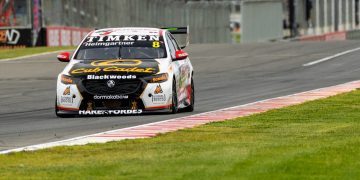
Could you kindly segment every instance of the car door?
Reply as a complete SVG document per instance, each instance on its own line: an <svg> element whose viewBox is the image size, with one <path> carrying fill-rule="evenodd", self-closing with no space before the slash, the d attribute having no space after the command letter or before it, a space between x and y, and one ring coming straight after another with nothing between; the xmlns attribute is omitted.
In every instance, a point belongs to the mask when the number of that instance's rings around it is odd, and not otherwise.
<svg viewBox="0 0 360 180"><path fill-rule="evenodd" d="M189 96L187 89L191 84L191 71L190 67L189 60L188 58L181 60L175 60L176 55L176 51L180 50L180 49L174 37L169 33L167 35L170 53L173 60L172 62L174 65L173 67L175 68L177 73L175 73L176 80L177 84L177 89L179 101L181 101L185 99Z"/></svg>

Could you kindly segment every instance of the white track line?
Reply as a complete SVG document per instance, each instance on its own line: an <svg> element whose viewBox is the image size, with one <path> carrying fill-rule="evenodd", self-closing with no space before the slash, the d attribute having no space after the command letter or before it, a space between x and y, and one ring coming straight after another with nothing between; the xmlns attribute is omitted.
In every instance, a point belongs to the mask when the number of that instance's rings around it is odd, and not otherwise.
<svg viewBox="0 0 360 180"><path fill-rule="evenodd" d="M64 50L53 51L49 52L40 53L29 55L17 57L14 58L0 59L0 63L3 62L11 61L16 60L22 60L20 59L35 57L39 56L48 55L56 53L64 52L65 51L69 51L73 49L67 49L69 50L64 49Z"/></svg>
<svg viewBox="0 0 360 180"><path fill-rule="evenodd" d="M353 49L352 49L342 52L336 54L331 56L327 57L314 61L304 64L303 65L303 66L307 67L305 66L310 66L323 62L336 58L340 56L354 52L360 50L360 47L357 48Z"/></svg>
<svg viewBox="0 0 360 180"><path fill-rule="evenodd" d="M71 145L71 142L93 136L100 135L106 133L117 132L115 131L130 129L136 127L140 127L145 126L152 125L169 121L176 119L184 118L188 117L199 116L204 115L210 113L219 112L230 109L235 108L241 107L254 104L260 102L265 102L265 101L274 99L282 97L290 97L299 94L308 92L317 91L327 88L346 84L358 82L359 81L352 81L345 83L316 89L307 91L300 92L288 95L262 100L257 101L241 105L215 110L187 116L176 118L145 124L130 127L112 130L93 134L77 137L63 140L46 143L34 145L27 146L18 148L1 151L0 150L0 154L6 154L15 152L26 151L32 151L37 150L54 147L58 146L62 146Z"/></svg>

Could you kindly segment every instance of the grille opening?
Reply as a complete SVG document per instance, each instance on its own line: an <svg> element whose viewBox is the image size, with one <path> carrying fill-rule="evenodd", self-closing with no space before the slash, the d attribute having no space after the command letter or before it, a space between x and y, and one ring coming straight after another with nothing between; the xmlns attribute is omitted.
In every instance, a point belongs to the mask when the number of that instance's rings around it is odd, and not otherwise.
<svg viewBox="0 0 360 180"><path fill-rule="evenodd" d="M114 87L108 87L107 82L107 80L85 80L82 82L84 87L89 93L99 95L120 95L136 93L141 88L142 84L143 83L139 80L112 80L116 83Z"/></svg>

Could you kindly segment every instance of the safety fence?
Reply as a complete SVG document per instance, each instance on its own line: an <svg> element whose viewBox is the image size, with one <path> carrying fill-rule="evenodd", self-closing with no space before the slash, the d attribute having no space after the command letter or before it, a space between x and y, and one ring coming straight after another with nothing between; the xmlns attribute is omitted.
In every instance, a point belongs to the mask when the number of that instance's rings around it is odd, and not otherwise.
<svg viewBox="0 0 360 180"><path fill-rule="evenodd" d="M46 29L46 45L49 46L77 46L81 41L91 30L92 29L82 28L69 27L59 26L48 26Z"/></svg>
<svg viewBox="0 0 360 180"><path fill-rule="evenodd" d="M241 42L253 42L279 40L285 38L293 39L294 38L305 40L338 40L358 36L358 31L360 28L360 0L242 0L241 9ZM280 10L271 10L276 3L279 7L280 2L283 9L283 14L279 14ZM345 36L345 32L349 32L349 36Z"/></svg>
<svg viewBox="0 0 360 180"><path fill-rule="evenodd" d="M34 46L60 46L77 45L86 33L95 28L120 27L169 27L190 26L190 43L231 43L231 35L229 26L230 22L230 4L221 2L175 0L85 0L0 0L0 48Z"/></svg>
<svg viewBox="0 0 360 180"><path fill-rule="evenodd" d="M227 43L231 42L231 36L229 27L230 7L227 3L205 2L187 2L179 0L108 0L104 1L94 0L47 0L43 2L43 26L62 26L95 28L140 26L141 27L165 27L190 26L190 43Z"/></svg>

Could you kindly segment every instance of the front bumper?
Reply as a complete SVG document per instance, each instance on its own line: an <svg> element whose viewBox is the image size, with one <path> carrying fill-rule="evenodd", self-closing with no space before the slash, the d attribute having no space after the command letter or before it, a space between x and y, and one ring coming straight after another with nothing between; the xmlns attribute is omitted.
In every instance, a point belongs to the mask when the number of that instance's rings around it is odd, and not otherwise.
<svg viewBox="0 0 360 180"><path fill-rule="evenodd" d="M84 116L108 116L127 115L134 115L149 114L164 113L168 113L172 111L169 108L159 109L137 110L123 110L125 109L119 110L75 110L59 108L58 106L57 110L57 114L60 115L65 115Z"/></svg>
<svg viewBox="0 0 360 180"><path fill-rule="evenodd" d="M99 82L83 82L86 80L80 80L73 84L64 84L58 81L57 92L57 105L56 110L58 114L81 115L99 116L108 115L133 115L157 112L170 112L172 86L171 81L167 81L160 83L148 83L138 78L135 85L129 85L128 89L125 88L107 91L104 87L106 84L99 85ZM69 92L65 93L66 89L70 89Z"/></svg>

